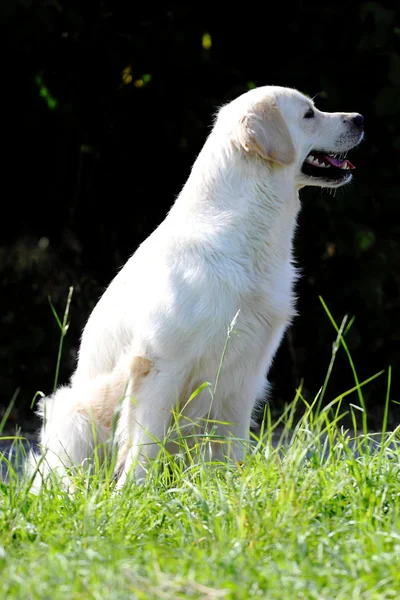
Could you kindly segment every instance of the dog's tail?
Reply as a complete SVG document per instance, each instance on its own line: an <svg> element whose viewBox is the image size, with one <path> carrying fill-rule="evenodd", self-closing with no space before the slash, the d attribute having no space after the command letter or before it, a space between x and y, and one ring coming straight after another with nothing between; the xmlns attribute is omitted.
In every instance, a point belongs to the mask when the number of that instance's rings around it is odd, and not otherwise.
<svg viewBox="0 0 400 600"><path fill-rule="evenodd" d="M52 396L41 399L36 413L42 418L42 425L39 437L39 454L31 451L27 461L26 471L32 478L32 491L38 492L43 482L53 473L70 486L70 480L67 474L70 468L75 465L89 465L97 454L100 460L104 460L105 452L110 440L111 424L107 422L107 415L99 413L98 407L102 405L100 391L104 392L104 388L94 387L87 389L77 389L73 386L60 387ZM109 409L114 410L115 402Z"/></svg>

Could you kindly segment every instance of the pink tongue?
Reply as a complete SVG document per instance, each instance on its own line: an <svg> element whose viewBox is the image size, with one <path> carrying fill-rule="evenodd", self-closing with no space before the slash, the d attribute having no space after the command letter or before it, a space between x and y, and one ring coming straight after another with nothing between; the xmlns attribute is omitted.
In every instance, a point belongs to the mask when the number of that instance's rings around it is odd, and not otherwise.
<svg viewBox="0 0 400 600"><path fill-rule="evenodd" d="M329 155L325 154L323 154L324 159L332 165L338 168L342 168L345 164L347 165L349 169L355 169L354 165L349 161L347 160L340 160Z"/></svg>

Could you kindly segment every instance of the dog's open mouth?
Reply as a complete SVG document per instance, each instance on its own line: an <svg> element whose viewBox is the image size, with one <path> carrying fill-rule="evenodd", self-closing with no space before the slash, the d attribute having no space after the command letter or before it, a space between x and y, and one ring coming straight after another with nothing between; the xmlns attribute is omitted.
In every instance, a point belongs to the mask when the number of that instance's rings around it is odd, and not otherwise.
<svg viewBox="0 0 400 600"><path fill-rule="evenodd" d="M345 159L345 155L341 155L319 151L312 151L307 156L302 166L302 172L306 175L312 177L327 179L338 180L347 178L355 167L351 162Z"/></svg>

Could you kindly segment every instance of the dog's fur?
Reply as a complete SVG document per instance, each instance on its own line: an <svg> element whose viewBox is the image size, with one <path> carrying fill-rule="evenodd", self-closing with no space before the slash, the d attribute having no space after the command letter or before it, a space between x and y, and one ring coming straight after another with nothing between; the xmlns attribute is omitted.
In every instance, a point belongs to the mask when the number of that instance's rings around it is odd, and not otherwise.
<svg viewBox="0 0 400 600"><path fill-rule="evenodd" d="M218 421L217 434L233 438L228 450L219 444L215 449L218 459L228 452L233 460L243 461L253 406L267 391L266 376L286 328L295 314L293 289L296 273L292 260L292 243L300 204L298 191L306 185L336 187L350 180L350 172L338 182L304 175L301 165L312 149L334 153L345 152L360 142L363 135L356 113L325 113L316 109L310 99L295 90L278 87L262 87L245 93L220 110L211 133L196 161L187 182L165 220L138 249L114 279L93 311L83 332L77 368L69 384L41 402L40 413L44 420L39 440L45 453L41 476L52 470L64 474L67 467L90 458L96 444L105 443L109 437L114 413L121 398L122 405L117 428L119 447L119 485L123 484L133 462L137 480L142 477L148 460L158 454L157 440L164 440L176 402L190 422L201 423L207 418ZM187 399L204 381L215 382L229 326L236 313L235 333L230 339L214 397L205 389L185 406ZM314 118L304 117L311 106Z"/></svg>

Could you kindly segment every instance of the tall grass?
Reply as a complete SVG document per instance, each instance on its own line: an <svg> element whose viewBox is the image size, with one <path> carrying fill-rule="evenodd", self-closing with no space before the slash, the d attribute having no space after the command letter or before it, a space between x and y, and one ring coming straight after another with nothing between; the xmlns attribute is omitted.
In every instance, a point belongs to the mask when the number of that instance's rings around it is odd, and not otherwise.
<svg viewBox="0 0 400 600"><path fill-rule="evenodd" d="M115 493L112 466L96 460L90 470L77 469L73 474L75 494L68 493L53 477L37 496L30 493L30 479L22 476L12 460L3 455L2 462L8 470L8 481L0 485L0 529L1 597L15 599L111 598L115 599L246 598L338 600L397 599L400 595L400 571L398 564L400 549L400 428L388 433L387 425L390 397L390 369L384 413L384 428L378 437L368 433L366 409L362 396L363 387L378 374L359 382L354 366L354 387L336 398L327 399L335 358L341 347L346 351L347 319L339 326L332 320L336 335L327 377L315 399L308 403L299 387L293 402L274 423L268 405L259 435L255 435L243 465L224 464L206 458L205 446L216 439L215 427L205 436L177 435L178 456L170 456L166 444L160 444L160 456L151 466L143 486L130 485ZM350 404L351 430L343 428L343 398L352 391L357 393L360 405ZM17 435L13 441L14 454L24 455L25 447ZM174 412L173 426L180 429L180 415Z"/></svg>

